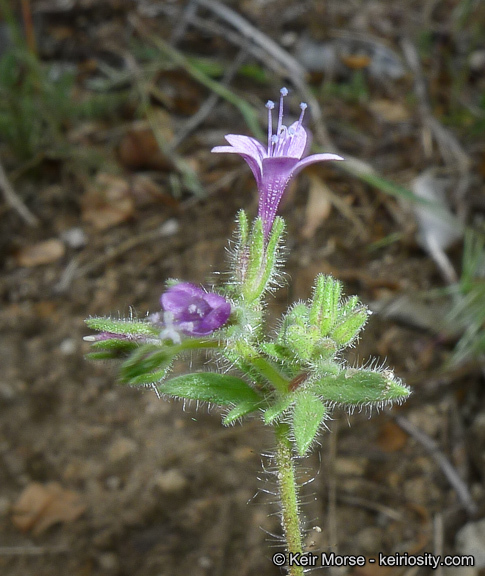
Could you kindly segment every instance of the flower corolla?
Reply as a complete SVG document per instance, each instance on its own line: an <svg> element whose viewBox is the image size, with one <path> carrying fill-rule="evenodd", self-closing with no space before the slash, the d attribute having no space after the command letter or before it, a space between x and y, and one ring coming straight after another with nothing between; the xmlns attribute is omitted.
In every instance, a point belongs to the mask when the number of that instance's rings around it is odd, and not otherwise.
<svg viewBox="0 0 485 576"><path fill-rule="evenodd" d="M256 180L259 193L259 204L258 215L262 219L264 232L266 239L270 234L279 204L290 181L305 167L318 162L332 160L344 160L336 154L316 154L304 157L309 147L310 141L309 134L302 124L305 111L308 106L304 103L300 103L301 113L299 119L288 127L283 124L283 100L289 91L283 87L280 91L280 100L277 129L274 135L272 125L272 111L275 106L274 102L268 101L266 105L268 112L268 142L266 146L250 136L230 134L224 136L231 146L216 146L211 151L215 153L235 153L240 155L248 164Z"/></svg>

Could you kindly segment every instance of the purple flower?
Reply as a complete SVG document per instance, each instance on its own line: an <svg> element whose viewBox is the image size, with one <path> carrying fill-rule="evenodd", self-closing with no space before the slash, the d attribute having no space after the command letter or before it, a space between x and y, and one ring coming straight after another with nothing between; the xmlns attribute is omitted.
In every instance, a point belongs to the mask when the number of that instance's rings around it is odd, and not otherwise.
<svg viewBox="0 0 485 576"><path fill-rule="evenodd" d="M161 297L161 304L164 311L163 319L165 327L162 333L162 337L170 337L175 342L180 341L179 332L192 336L202 336L211 334L226 323L231 313L231 305L224 297L212 292L206 292L202 288L190 283L180 283L169 288Z"/></svg>
<svg viewBox="0 0 485 576"><path fill-rule="evenodd" d="M305 167L317 162L331 160L344 160L340 156L333 154L315 154L302 159L309 146L309 134L302 125L303 118L307 105L300 103L301 112L299 120L288 127L283 125L283 99L288 93L287 88L282 88L276 134L272 130L272 111L275 105L273 101L268 101L266 105L268 112L268 143L266 147L252 137L232 134L224 136L231 146L217 146L211 150L216 153L235 153L241 155L251 169L256 180L260 197L258 214L263 222L264 231L266 238L270 234L279 204L289 182Z"/></svg>

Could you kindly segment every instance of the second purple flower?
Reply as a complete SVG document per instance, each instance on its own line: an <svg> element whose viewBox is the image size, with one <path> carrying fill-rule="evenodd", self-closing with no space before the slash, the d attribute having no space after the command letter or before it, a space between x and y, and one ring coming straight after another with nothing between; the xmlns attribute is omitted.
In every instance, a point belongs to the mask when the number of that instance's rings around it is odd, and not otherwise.
<svg viewBox="0 0 485 576"><path fill-rule="evenodd" d="M180 332L190 336L201 336L210 335L226 323L231 313L231 305L224 297L215 293L204 291L201 287L185 282L172 286L162 295L160 300L164 313L163 318L167 335Z"/></svg>

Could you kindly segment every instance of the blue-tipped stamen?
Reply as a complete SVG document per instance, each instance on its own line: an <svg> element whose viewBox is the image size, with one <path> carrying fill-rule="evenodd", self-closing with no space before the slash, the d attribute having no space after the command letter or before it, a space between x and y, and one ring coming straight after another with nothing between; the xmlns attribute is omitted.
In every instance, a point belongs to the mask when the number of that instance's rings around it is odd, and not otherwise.
<svg viewBox="0 0 485 576"><path fill-rule="evenodd" d="M300 105L301 113L298 121L297 130L301 127L304 115L307 108L308 107L306 103L302 102Z"/></svg>
<svg viewBox="0 0 485 576"><path fill-rule="evenodd" d="M265 106L268 110L268 145L267 152L269 157L271 154L272 132L272 111L275 107L275 103L273 101L269 100L268 100Z"/></svg>
<svg viewBox="0 0 485 576"><path fill-rule="evenodd" d="M281 130L283 117L283 101L284 97L288 95L288 91L284 86L280 91L280 103L279 107L278 124L276 134L279 134Z"/></svg>

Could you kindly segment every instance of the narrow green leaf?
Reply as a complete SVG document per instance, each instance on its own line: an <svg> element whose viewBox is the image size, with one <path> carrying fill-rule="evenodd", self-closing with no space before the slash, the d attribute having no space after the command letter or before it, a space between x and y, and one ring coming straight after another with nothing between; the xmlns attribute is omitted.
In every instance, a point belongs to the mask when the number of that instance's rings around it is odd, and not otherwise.
<svg viewBox="0 0 485 576"><path fill-rule="evenodd" d="M132 377L128 383L133 386L144 386L159 383L165 379L171 368L171 360L167 364L163 365L160 369L144 374L140 374L137 376Z"/></svg>
<svg viewBox="0 0 485 576"><path fill-rule="evenodd" d="M305 454L313 442L324 417L326 408L316 395L306 390L294 395L296 399L293 415L293 429L297 450L300 456Z"/></svg>
<svg viewBox="0 0 485 576"><path fill-rule="evenodd" d="M120 371L120 378L123 383L135 385L158 382L164 378L170 368L173 358L173 351L166 347L161 348L157 345L147 344L140 347L135 351L131 355L123 364Z"/></svg>
<svg viewBox="0 0 485 576"><path fill-rule="evenodd" d="M312 391L317 394L325 401L345 405L381 404L385 403L400 402L406 399L410 393L410 389L397 378L391 370L377 371L373 370L349 368L340 372L337 376L327 375L312 385Z"/></svg>
<svg viewBox="0 0 485 576"><path fill-rule="evenodd" d="M94 317L85 320L86 325L90 328L102 332L107 332L122 335L158 336L160 330L147 322L143 322L138 320L116 320L105 317Z"/></svg>
<svg viewBox="0 0 485 576"><path fill-rule="evenodd" d="M264 354L268 356L273 360L280 362L285 362L292 358L292 354L286 345L281 344L272 342L264 342L260 344L260 349Z"/></svg>
<svg viewBox="0 0 485 576"><path fill-rule="evenodd" d="M116 351L112 350L106 350L108 351L103 351L87 353L85 356L86 359L95 361L96 360L111 360L118 359L119 361L120 356Z"/></svg>
<svg viewBox="0 0 485 576"><path fill-rule="evenodd" d="M277 397L274 403L265 410L264 415L264 420L265 424L271 424L281 416L291 405L295 398L294 394L287 394Z"/></svg>
<svg viewBox="0 0 485 576"><path fill-rule="evenodd" d="M246 401L238 404L232 409L228 413L223 419L223 424L227 426L231 424L242 417L257 410L261 407L261 401L256 402L250 401Z"/></svg>
<svg viewBox="0 0 485 576"><path fill-rule="evenodd" d="M110 339L95 341L91 343L91 348L97 350L112 350L121 352L126 353L130 352L138 348L141 345L134 340L119 339L117 338L112 338Z"/></svg>
<svg viewBox="0 0 485 576"><path fill-rule="evenodd" d="M158 386L158 390L161 395L167 395L179 398L190 399L222 405L240 404L242 402L251 402L256 403L260 401L261 397L244 381L239 378L232 376L208 372L202 372L179 376L162 383Z"/></svg>

